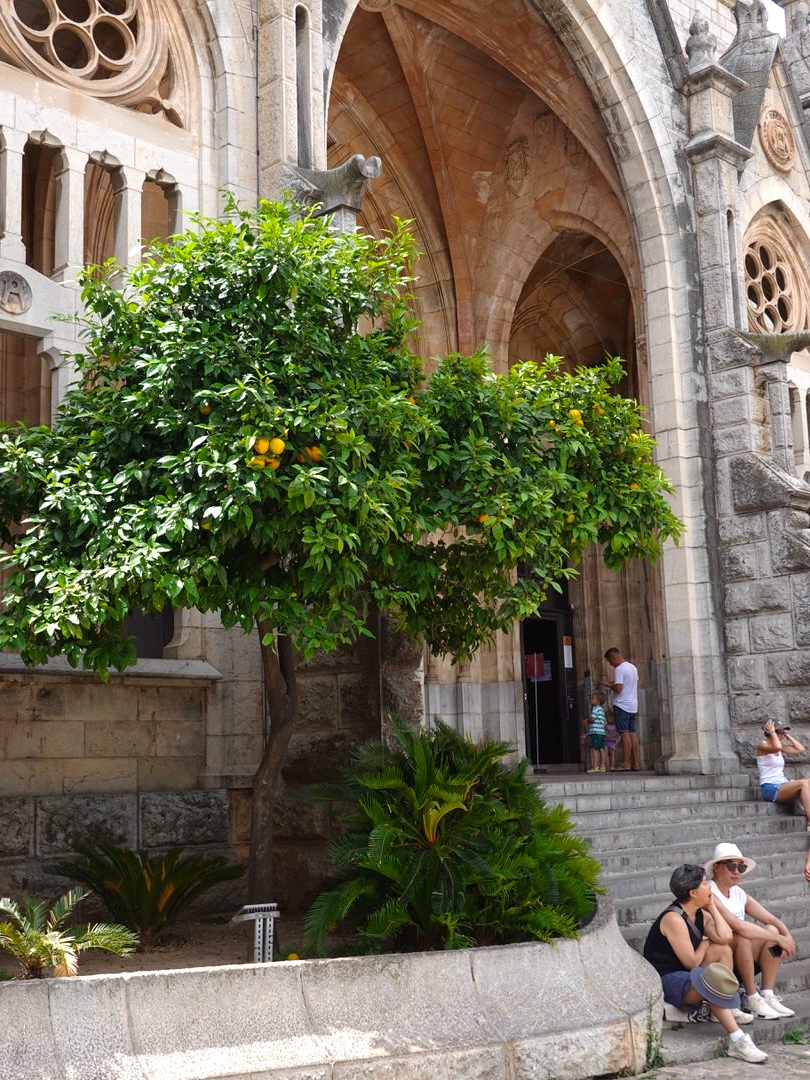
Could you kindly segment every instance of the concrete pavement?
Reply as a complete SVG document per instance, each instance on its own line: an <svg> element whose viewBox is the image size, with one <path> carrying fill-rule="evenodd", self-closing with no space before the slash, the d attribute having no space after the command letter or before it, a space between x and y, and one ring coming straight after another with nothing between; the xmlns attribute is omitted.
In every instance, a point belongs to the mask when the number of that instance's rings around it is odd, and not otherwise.
<svg viewBox="0 0 810 1080"><path fill-rule="evenodd" d="M761 1046L769 1054L768 1061L758 1065L748 1064L739 1060L724 1057L674 1066L665 1066L643 1075L659 1080L749 1080L808 1080L810 1076L810 1045L786 1045L779 1043Z"/></svg>

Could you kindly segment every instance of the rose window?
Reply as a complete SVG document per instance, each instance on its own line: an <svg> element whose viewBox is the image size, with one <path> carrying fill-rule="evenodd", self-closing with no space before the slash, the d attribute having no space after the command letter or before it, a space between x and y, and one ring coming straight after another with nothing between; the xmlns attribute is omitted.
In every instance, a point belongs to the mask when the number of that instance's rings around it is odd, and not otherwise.
<svg viewBox="0 0 810 1080"><path fill-rule="evenodd" d="M133 62L138 40L137 0L14 0L12 19L18 31L32 50L48 63L58 69L89 79L109 79L128 67Z"/></svg>
<svg viewBox="0 0 810 1080"><path fill-rule="evenodd" d="M19 66L49 80L143 112L163 114L172 122L183 127L187 106L187 79L178 72L175 45L179 40L177 17L163 0L0 0L0 60Z"/></svg>
<svg viewBox="0 0 810 1080"><path fill-rule="evenodd" d="M755 332L773 334L802 330L806 327L809 307L806 283L799 256L777 222L770 220L760 220L749 233L745 245L745 283L750 329Z"/></svg>

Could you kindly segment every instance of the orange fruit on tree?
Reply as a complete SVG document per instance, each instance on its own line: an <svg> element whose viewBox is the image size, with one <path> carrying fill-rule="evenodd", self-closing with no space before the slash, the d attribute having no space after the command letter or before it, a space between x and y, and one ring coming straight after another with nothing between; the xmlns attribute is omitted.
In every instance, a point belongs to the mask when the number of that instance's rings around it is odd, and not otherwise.
<svg viewBox="0 0 810 1080"><path fill-rule="evenodd" d="M214 408L209 404L204 404L199 406L199 411L201 415L205 416L210 415Z"/></svg>
<svg viewBox="0 0 810 1080"><path fill-rule="evenodd" d="M313 462L320 462L323 456L320 447L316 445L313 445L305 448L308 455Z"/></svg>
<svg viewBox="0 0 810 1080"><path fill-rule="evenodd" d="M256 455L249 461L249 465L254 468L264 468L267 463L266 458Z"/></svg>
<svg viewBox="0 0 810 1080"><path fill-rule="evenodd" d="M280 455L286 449L286 444L283 439L276 437L269 441L269 450L275 455Z"/></svg>
<svg viewBox="0 0 810 1080"><path fill-rule="evenodd" d="M201 527L204 530L211 530L212 526L212 522L210 520L206 520L202 522Z"/></svg>
<svg viewBox="0 0 810 1080"><path fill-rule="evenodd" d="M306 461L306 457L304 453L299 452L296 456L296 461L300 463L305 463Z"/></svg>
<svg viewBox="0 0 810 1080"><path fill-rule="evenodd" d="M577 420L581 416L581 412L577 409L573 408L568 411L568 415L573 419Z"/></svg>
<svg viewBox="0 0 810 1080"><path fill-rule="evenodd" d="M638 483L634 482L630 484L630 490L638 490L640 489L640 485Z"/></svg>
<svg viewBox="0 0 810 1080"><path fill-rule="evenodd" d="M281 463L279 458L270 458L266 461L268 466L274 469L278 469Z"/></svg>
<svg viewBox="0 0 810 1080"><path fill-rule="evenodd" d="M488 514L484 513L483 513L478 516L478 521L483 524L484 523L488 520L489 516Z"/></svg>
<svg viewBox="0 0 810 1080"><path fill-rule="evenodd" d="M264 437L260 437L255 440L253 445L258 454L263 455L270 449L270 441Z"/></svg>

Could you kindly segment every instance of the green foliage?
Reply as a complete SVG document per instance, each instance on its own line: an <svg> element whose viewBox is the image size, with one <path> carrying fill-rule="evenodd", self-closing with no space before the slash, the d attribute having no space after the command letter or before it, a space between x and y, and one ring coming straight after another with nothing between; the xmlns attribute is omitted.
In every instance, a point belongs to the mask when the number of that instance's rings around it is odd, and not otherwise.
<svg viewBox="0 0 810 1080"><path fill-rule="evenodd" d="M363 632L373 605L438 652L467 657L494 632L533 612L547 591L572 573L584 545L598 543L610 565L653 556L682 528L664 498L670 486L653 460L653 441L642 431L638 405L611 392L624 372L618 359L567 374L554 357L495 375L484 355L448 357L427 377L409 347L414 324L406 293L414 247L404 224L382 239L334 233L325 219L298 215L285 205L263 203L250 213L231 205L222 221L205 221L163 246L114 288L110 267L88 271L83 280L85 352L77 359L79 382L64 398L53 428L10 426L0 432L0 538L7 542L0 648L16 649L31 665L59 653L102 674L135 661L134 641L122 639L121 624L133 609L159 613L168 605L220 612L226 626L263 624L268 645L274 631L289 634L305 655L352 641ZM518 566L529 566L531 577L515 577Z"/></svg>
<svg viewBox="0 0 810 1080"><path fill-rule="evenodd" d="M315 952L323 953L330 926L350 918L371 952L386 948L453 948L576 935L579 925L594 909L599 866L587 853L586 842L572 834L566 810L548 806L525 774L526 762L509 768L501 760L511 747L501 742L474 743L440 723L432 732L415 731L394 720L395 747L372 742L358 752L337 783L309 787L308 798L349 803L346 829L331 845L332 856L344 879L337 887L318 896L306 918L306 932Z"/></svg>
<svg viewBox="0 0 810 1080"><path fill-rule="evenodd" d="M793 1045L805 1045L810 1041L804 1029L800 1027L796 1027L784 1033L781 1040L784 1044Z"/></svg>
<svg viewBox="0 0 810 1080"><path fill-rule="evenodd" d="M101 844L98 849L78 848L79 858L63 860L50 867L51 871L79 882L97 895L116 919L139 933L148 941L178 918L197 897L217 884L240 877L246 869L243 865L232 863L222 856L198 853L182 856L182 847L176 846L161 854L153 855L109 844Z"/></svg>
<svg viewBox="0 0 810 1080"><path fill-rule="evenodd" d="M41 978L49 968L55 976L71 976L77 974L79 955L89 949L101 949L121 956L130 955L138 944L138 936L123 926L115 924L97 924L84 927L64 927L74 908L87 895L82 889L73 889L62 896L49 908L47 902L25 894L20 905L8 897L0 899L0 916L8 916L8 921L0 922L0 948L14 957L21 969L21 978Z"/></svg>

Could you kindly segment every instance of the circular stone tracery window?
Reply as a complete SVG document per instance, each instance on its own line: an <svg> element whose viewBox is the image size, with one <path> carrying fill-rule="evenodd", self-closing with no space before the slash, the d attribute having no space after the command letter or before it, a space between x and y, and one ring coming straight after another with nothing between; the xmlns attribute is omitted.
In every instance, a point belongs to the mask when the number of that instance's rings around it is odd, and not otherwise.
<svg viewBox="0 0 810 1080"><path fill-rule="evenodd" d="M58 83L140 111L165 114L170 121L183 126L188 107L186 77L179 77L175 47L178 41L179 15L163 0L0 0L0 58Z"/></svg>
<svg viewBox="0 0 810 1080"><path fill-rule="evenodd" d="M806 286L798 258L790 246L778 234L778 230L770 223L765 227L761 226L748 238L745 250L745 278L750 328L756 332L775 334L805 329L808 309Z"/></svg>
<svg viewBox="0 0 810 1080"><path fill-rule="evenodd" d="M57 69L86 79L101 80L110 79L132 65L138 49L139 35L137 0L14 0L11 19L26 44L43 60Z"/></svg>

